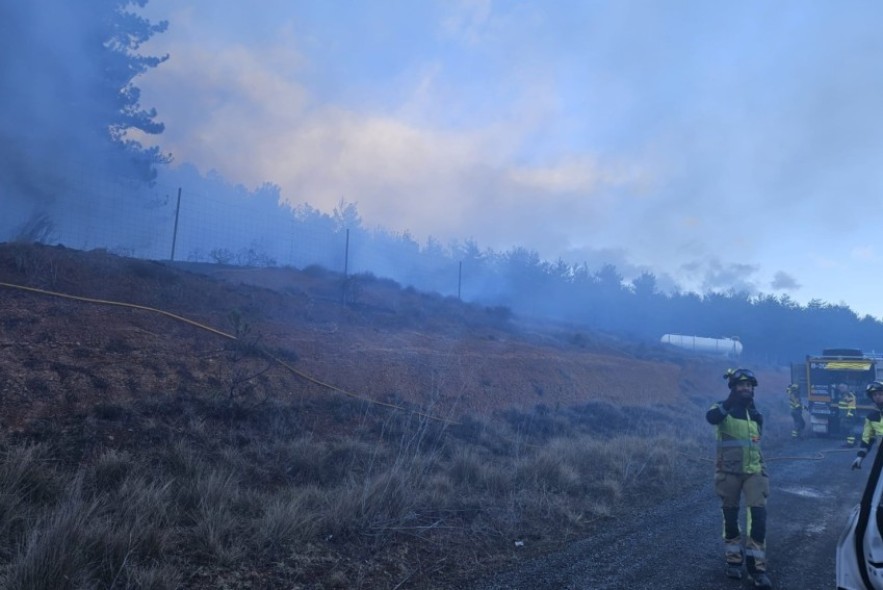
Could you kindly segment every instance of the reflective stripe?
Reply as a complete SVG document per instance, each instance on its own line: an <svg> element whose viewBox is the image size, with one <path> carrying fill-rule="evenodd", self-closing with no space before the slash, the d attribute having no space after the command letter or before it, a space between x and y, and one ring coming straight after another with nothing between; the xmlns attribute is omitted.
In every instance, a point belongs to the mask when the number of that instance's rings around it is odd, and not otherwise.
<svg viewBox="0 0 883 590"><path fill-rule="evenodd" d="M746 549L746 555L753 557L756 559L765 559L765 551L757 549Z"/></svg>
<svg viewBox="0 0 883 590"><path fill-rule="evenodd" d="M763 463L762 455L759 446L761 435L761 428L760 423L753 419L749 413L743 418L738 418L731 415L726 416L716 427L717 448L716 469L723 472L748 474L761 472Z"/></svg>
<svg viewBox="0 0 883 590"><path fill-rule="evenodd" d="M725 553L736 554L741 554L742 550L742 546L739 544L724 544Z"/></svg>
<svg viewBox="0 0 883 590"><path fill-rule="evenodd" d="M866 371L871 368L871 361L832 361L830 362L824 363L824 368L828 370L857 370Z"/></svg>

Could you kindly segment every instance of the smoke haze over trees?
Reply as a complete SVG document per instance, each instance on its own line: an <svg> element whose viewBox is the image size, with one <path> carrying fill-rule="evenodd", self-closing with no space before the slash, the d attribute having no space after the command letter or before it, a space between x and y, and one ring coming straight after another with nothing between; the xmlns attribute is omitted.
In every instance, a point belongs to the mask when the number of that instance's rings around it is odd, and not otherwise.
<svg viewBox="0 0 883 590"><path fill-rule="evenodd" d="M340 273L346 268L350 285L384 276L409 286L521 314L565 321L575 330L603 330L655 344L664 333L741 338L747 361L787 362L832 346L883 350L883 323L871 317L860 318L845 305L814 301L803 307L787 297L730 291L701 294L679 291L669 280L649 272L625 278L615 266L545 261L533 250L518 247L505 252L483 249L475 239L443 244L431 238L421 245L409 234L363 225L356 203L342 199L331 213L309 206L310 195L294 195L303 204L288 206L271 180L253 190L230 183L217 173L202 174L185 162L173 168L158 148L145 149L134 138L139 134L162 134L161 114L140 103L136 76L163 63L165 57L140 56L137 52L143 42L166 29L166 22L152 24L130 11L147 1L49 0L38 4L10 1L0 6L2 109L0 116L0 238L58 243L81 249L102 247L133 257L168 259L174 231L176 260L259 266L320 266ZM180 216L176 216L176 191L183 188Z"/></svg>
<svg viewBox="0 0 883 590"><path fill-rule="evenodd" d="M4 108L0 112L0 187L5 210L30 219L30 230L48 234L58 215L91 196L78 193L83 184L76 182L78 176L123 176L134 181L149 182L156 176L156 166L167 161L157 148L144 148L129 135L132 131L153 135L164 131L155 111L139 105L140 91L132 82L138 75L160 64L164 58L137 55L137 50L149 37L166 29L166 23L152 24L130 10L145 4L147 0L85 0L81 2L46 0L36 3L7 1L0 6L0 89Z"/></svg>

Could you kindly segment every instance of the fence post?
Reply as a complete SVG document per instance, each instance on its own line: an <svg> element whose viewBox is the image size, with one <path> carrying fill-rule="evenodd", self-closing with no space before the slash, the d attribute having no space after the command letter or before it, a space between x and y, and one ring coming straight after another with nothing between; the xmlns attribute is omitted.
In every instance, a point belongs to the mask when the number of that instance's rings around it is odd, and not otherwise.
<svg viewBox="0 0 883 590"><path fill-rule="evenodd" d="M175 258L176 241L177 237L179 217L180 210L181 196L182 189L179 186L177 196L177 202L175 214L175 218L171 251L170 261L174 262Z"/></svg>
<svg viewBox="0 0 883 590"><path fill-rule="evenodd" d="M348 254L349 246L350 230L346 229L345 253L344 268L344 279L348 278Z"/></svg>
<svg viewBox="0 0 883 590"><path fill-rule="evenodd" d="M289 220L290 226L289 252L288 259L288 266L293 267L295 266L294 261L294 249L295 251L294 242L294 238L296 230L295 224L295 220L293 217Z"/></svg>
<svg viewBox="0 0 883 590"><path fill-rule="evenodd" d="M458 266L458 283L457 294L458 300L462 300L461 297L462 274L462 260L460 260Z"/></svg>
<svg viewBox="0 0 883 590"><path fill-rule="evenodd" d="M345 251L344 264L344 271L343 269L344 279L342 285L342 306L347 304L348 275L348 260L349 242L350 230L346 229Z"/></svg>

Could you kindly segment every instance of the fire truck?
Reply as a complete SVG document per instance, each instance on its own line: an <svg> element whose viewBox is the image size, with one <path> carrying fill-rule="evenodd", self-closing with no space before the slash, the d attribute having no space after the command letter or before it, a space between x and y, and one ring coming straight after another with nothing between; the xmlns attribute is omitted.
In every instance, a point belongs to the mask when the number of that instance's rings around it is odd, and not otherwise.
<svg viewBox="0 0 883 590"><path fill-rule="evenodd" d="M865 388L870 381L883 380L883 354L863 351L856 349L824 349L821 355L815 356L808 355L804 362L791 364L791 382L799 385L801 398L806 405L810 416L810 431L818 436L841 434L838 406L840 400L839 385L844 383L847 389L856 395L857 411L863 416L865 410L874 409L865 395Z"/></svg>

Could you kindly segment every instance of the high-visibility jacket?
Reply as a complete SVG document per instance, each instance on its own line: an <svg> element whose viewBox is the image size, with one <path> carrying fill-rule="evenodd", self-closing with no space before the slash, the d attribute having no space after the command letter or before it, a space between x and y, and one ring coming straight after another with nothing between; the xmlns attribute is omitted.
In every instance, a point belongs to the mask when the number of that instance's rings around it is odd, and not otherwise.
<svg viewBox="0 0 883 590"><path fill-rule="evenodd" d="M789 400L790 408L794 410L802 409L802 402L797 391L798 390L788 389L789 396Z"/></svg>
<svg viewBox="0 0 883 590"><path fill-rule="evenodd" d="M873 446L875 441L878 436L883 436L883 413L879 410L875 410L868 413L867 417L865 418L860 446L858 456L864 457Z"/></svg>
<svg viewBox="0 0 883 590"><path fill-rule="evenodd" d="M716 470L723 473L753 474L763 472L763 459L760 446L763 418L752 402L748 407L735 405L728 410L724 408L724 401L713 404L706 414L706 418L709 423L716 426L717 450Z"/></svg>
<svg viewBox="0 0 883 590"><path fill-rule="evenodd" d="M838 402L838 408L841 414L843 414L848 418L853 417L856 410L856 397L854 393L848 391L843 394Z"/></svg>

